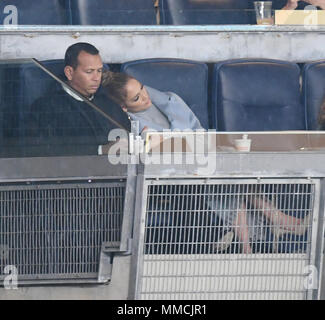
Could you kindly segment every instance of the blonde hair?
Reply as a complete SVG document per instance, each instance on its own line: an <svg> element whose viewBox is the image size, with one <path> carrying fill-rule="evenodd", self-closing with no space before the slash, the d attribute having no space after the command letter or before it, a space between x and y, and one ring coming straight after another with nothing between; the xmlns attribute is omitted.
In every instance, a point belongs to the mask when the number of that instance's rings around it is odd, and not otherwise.
<svg viewBox="0 0 325 320"><path fill-rule="evenodd" d="M125 102L127 97L127 93L125 88L127 83L130 79L134 79L133 77L125 73L106 71L103 72L102 81L102 86L104 90L105 94L118 104L122 106Z"/></svg>

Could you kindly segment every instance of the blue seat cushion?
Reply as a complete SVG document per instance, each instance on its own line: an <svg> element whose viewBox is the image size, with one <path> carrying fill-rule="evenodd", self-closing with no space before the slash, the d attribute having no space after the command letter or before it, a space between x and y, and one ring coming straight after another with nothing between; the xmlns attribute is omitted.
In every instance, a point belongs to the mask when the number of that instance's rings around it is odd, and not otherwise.
<svg viewBox="0 0 325 320"><path fill-rule="evenodd" d="M12 19L12 15L14 15L16 11L18 15L17 20L18 18L17 24L20 25L66 25L70 24L70 13L68 5L69 1L61 0L46 0L30 1L14 0L2 0L0 3L0 20L2 24L6 22L9 24L15 24L15 19ZM11 7L14 6L15 8Z"/></svg>
<svg viewBox="0 0 325 320"><path fill-rule="evenodd" d="M156 25L156 14L153 1L151 0L71 0L72 20L72 25Z"/></svg>
<svg viewBox="0 0 325 320"><path fill-rule="evenodd" d="M229 1L219 0L204 1L196 0L161 0L159 3L159 9L162 24L183 25L194 24L192 25L225 24L248 24L255 23L255 15L253 10L250 10L250 0L227 0Z"/></svg>
<svg viewBox="0 0 325 320"><path fill-rule="evenodd" d="M304 64L303 73L303 96L306 112L307 126L308 130L316 130L319 126L318 121L319 111L325 96L324 84L325 82L325 61L323 60L310 63Z"/></svg>
<svg viewBox="0 0 325 320"><path fill-rule="evenodd" d="M223 131L250 131L281 130L304 130L306 127L304 109L300 99L300 87L299 82L300 70L297 64L282 61L263 59L240 59L221 62L214 66L213 83L213 102L214 118L217 129Z"/></svg>

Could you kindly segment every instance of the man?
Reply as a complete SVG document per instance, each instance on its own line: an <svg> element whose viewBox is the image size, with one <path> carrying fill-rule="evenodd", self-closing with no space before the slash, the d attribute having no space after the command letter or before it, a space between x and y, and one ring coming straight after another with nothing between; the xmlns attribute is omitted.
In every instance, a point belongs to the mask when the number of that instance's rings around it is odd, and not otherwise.
<svg viewBox="0 0 325 320"><path fill-rule="evenodd" d="M299 1L300 3L305 2L308 6L308 4L312 5L317 6L322 9L325 9L325 0L306 0L302 1L296 0L288 0L287 3L283 9L286 10L295 10L298 6Z"/></svg>
<svg viewBox="0 0 325 320"><path fill-rule="evenodd" d="M99 145L107 144L107 138L109 131L117 127L116 125L111 122L81 99L80 97L67 88L57 83L54 89L45 96L40 98L34 102L26 116L25 133L27 140L27 145L37 146L33 151L35 155L43 156L56 155L76 155L97 154L97 150ZM102 76L103 64L98 50L90 44L86 43L76 43L68 48L65 55L65 62L64 73L68 84L74 89L91 101L125 128L129 130L130 124L126 114L122 111L120 107L108 99L105 95L98 92L101 82Z"/></svg>

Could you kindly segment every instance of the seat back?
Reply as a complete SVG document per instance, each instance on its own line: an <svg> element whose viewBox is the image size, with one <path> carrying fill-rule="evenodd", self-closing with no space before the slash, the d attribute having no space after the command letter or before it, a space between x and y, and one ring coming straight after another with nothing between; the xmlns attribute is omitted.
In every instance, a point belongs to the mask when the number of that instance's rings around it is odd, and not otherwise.
<svg viewBox="0 0 325 320"><path fill-rule="evenodd" d="M5 94L2 98L1 107L1 115L3 119L3 124L2 128L3 136L3 143L0 154L7 157L16 156L20 156L24 153L23 148L25 144L25 117L28 112L30 107L34 101L43 95L56 85L56 81L32 63L19 63L6 66L5 73L6 77L3 82L3 86L5 89ZM63 60L49 60L42 63L57 75L62 74L64 64Z"/></svg>
<svg viewBox="0 0 325 320"><path fill-rule="evenodd" d="M51 91L51 89L57 85L57 81L55 80L33 63L21 65L20 72L20 77L19 94L20 104L24 109L25 111L39 98L45 95L46 93ZM64 61L60 59L55 60L50 60L44 61L41 63L53 73L58 76L62 79L64 79Z"/></svg>
<svg viewBox="0 0 325 320"><path fill-rule="evenodd" d="M167 25L171 24L172 25L205 24L255 24L255 14L252 5L251 0L208 0L204 1L196 0L161 0L159 3L159 8L161 24Z"/></svg>
<svg viewBox="0 0 325 320"><path fill-rule="evenodd" d="M318 127L318 117L321 105L325 97L324 82L325 84L325 60L321 60L310 63L305 64L303 70L302 77L303 81L303 85L302 94L306 112L307 128L309 130L316 130Z"/></svg>
<svg viewBox="0 0 325 320"><path fill-rule="evenodd" d="M213 117L217 130L224 131L257 131L280 130L302 130L306 129L304 108L301 102L300 95L300 86L299 82L300 70L297 64L278 60L260 59L240 59L236 60L223 61L214 65L212 91L213 92L212 103Z"/></svg>
<svg viewBox="0 0 325 320"><path fill-rule="evenodd" d="M72 20L72 25L156 25L156 14L153 0L77 0L71 0Z"/></svg>
<svg viewBox="0 0 325 320"><path fill-rule="evenodd" d="M17 0L2 0L0 3L0 20L2 24L34 25L66 25L70 24L70 20L69 1L63 0L37 0L39 1L31 0L27 1Z"/></svg>
<svg viewBox="0 0 325 320"><path fill-rule="evenodd" d="M208 88L208 68L206 64L193 61L178 59L146 59L123 63L120 70L131 75L144 84L159 90L175 92L177 94L184 100L200 121L202 126L207 129L209 125L208 98L207 96Z"/></svg>
<svg viewBox="0 0 325 320"><path fill-rule="evenodd" d="M8 99L5 94L7 91L7 87L6 89L7 83L6 70L7 66L4 64L0 64L0 151L4 144L4 136L5 126L8 109ZM0 153L1 155L1 150Z"/></svg>

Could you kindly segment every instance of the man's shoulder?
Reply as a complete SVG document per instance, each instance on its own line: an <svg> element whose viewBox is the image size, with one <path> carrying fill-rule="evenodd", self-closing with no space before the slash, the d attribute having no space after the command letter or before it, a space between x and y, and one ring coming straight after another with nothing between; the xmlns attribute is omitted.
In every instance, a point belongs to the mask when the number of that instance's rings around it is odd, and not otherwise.
<svg viewBox="0 0 325 320"><path fill-rule="evenodd" d="M46 103L50 103L57 100L58 99L64 99L68 98L68 94L61 88L60 87L56 87L51 90L47 92L38 98L34 101L33 105L36 105Z"/></svg>
<svg viewBox="0 0 325 320"><path fill-rule="evenodd" d="M96 93L93 102L99 106L104 111L110 113L114 112L123 113L122 108L119 106L114 102L106 95L102 93Z"/></svg>
<svg viewBox="0 0 325 320"><path fill-rule="evenodd" d="M64 91L62 87L57 87L50 91L49 91L45 94L34 101L31 106L31 110L35 110L42 111L51 110L53 113L53 110L60 111L61 109L65 109L69 106L72 106L79 103L82 103L82 101L79 101L70 96L67 92Z"/></svg>
<svg viewBox="0 0 325 320"><path fill-rule="evenodd" d="M106 95L99 92L99 93L95 95L94 103L99 107L107 114L122 125L129 130L130 130L130 122L127 115L122 109L119 105L114 102ZM116 126L111 124L111 128L113 128Z"/></svg>
<svg viewBox="0 0 325 320"><path fill-rule="evenodd" d="M112 100L105 94L102 92L101 91L97 92L94 96L94 101L101 102L109 103L110 104L114 104Z"/></svg>

